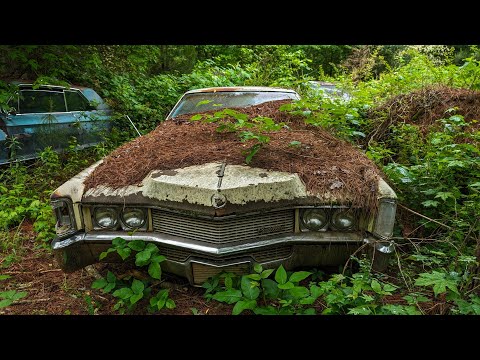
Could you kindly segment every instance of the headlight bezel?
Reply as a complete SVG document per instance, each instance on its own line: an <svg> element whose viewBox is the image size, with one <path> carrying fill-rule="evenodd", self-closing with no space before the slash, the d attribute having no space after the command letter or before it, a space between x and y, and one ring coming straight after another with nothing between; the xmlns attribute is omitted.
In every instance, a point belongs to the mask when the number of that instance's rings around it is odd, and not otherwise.
<svg viewBox="0 0 480 360"><path fill-rule="evenodd" d="M94 224L94 228L97 230L114 230L118 229L120 222L118 207L110 206L94 206L92 210L92 219ZM104 211L107 209L111 209L115 215L115 222L112 226L106 227L100 224L96 216L97 211Z"/></svg>
<svg viewBox="0 0 480 360"><path fill-rule="evenodd" d="M344 207L340 207L342 208L338 208L332 209L330 219L330 226L332 230L341 231L351 231L356 230L357 227L360 219L359 218L358 212L353 209ZM351 215L351 223L350 225L346 227L340 226L336 223L336 218L340 216L343 213L347 213L350 217Z"/></svg>
<svg viewBox="0 0 480 360"><path fill-rule="evenodd" d="M55 228L56 235L60 238L66 237L76 232L77 230L77 226L74 213L72 199L65 197L63 198L56 198L50 201L50 203L53 212L56 219ZM65 216L68 216L69 224L64 224L68 226L68 228L64 230L60 230L60 228L65 225L59 225L65 220ZM62 214L62 209L66 210L68 214Z"/></svg>
<svg viewBox="0 0 480 360"><path fill-rule="evenodd" d="M392 198L381 198L379 201L377 216L375 217L373 229L372 233L381 239L388 239L392 237L395 224L396 216L396 211L397 203L396 199ZM393 212L393 217L391 216Z"/></svg>
<svg viewBox="0 0 480 360"><path fill-rule="evenodd" d="M137 230L141 229L145 227L147 223L147 219L148 215L147 209L139 207L138 207L131 206L123 208L120 212L120 220L122 224L122 225L131 230ZM140 226L133 226L129 225L125 219L125 213L126 213L128 209L139 210L142 214L143 215L141 218L142 222Z"/></svg>
<svg viewBox="0 0 480 360"><path fill-rule="evenodd" d="M304 231L322 232L328 230L329 223L330 221L329 216L329 212L323 207L312 207L310 208L305 208L301 209L300 216L300 228ZM312 213L314 212L319 212L323 213L325 219L324 223L322 227L318 229L314 229L308 226L308 225L305 219L307 215Z"/></svg>

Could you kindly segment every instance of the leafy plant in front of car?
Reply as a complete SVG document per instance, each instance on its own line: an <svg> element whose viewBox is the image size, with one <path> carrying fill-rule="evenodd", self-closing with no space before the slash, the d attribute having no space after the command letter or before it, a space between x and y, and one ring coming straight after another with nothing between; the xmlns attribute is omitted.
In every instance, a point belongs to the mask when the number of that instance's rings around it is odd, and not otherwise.
<svg viewBox="0 0 480 360"><path fill-rule="evenodd" d="M206 290L205 298L233 305L232 314L237 315L247 310L260 315L313 315L319 312L323 314L352 314L356 315L379 314L421 314L417 303L423 299L414 299L406 305L382 304L382 297L391 296L399 287L375 278L367 271L361 271L351 276L345 276L341 274L332 275L329 280L317 282L313 281L305 282L313 274L307 271L287 272L282 265L276 269L263 270L262 266L258 264L254 268L254 273L238 277L232 274L224 273L209 279L203 286Z"/></svg>
<svg viewBox="0 0 480 360"><path fill-rule="evenodd" d="M112 246L100 254L100 260L105 258L111 253L115 253L125 261L135 259L134 264L141 270L147 270L148 276L145 276L141 273L136 272L128 273L124 276L119 277L115 276L112 272L108 271L106 277L95 280L92 285L92 289L101 289L106 293L112 292L113 296L119 299L115 305L113 310L118 310L122 315L126 311L131 311L140 300L145 299L149 299L150 311L156 311L164 308L171 309L175 308L175 302L169 298L169 289L161 289L153 296L154 288L160 284L161 276L162 272L160 263L164 261L165 257L160 255L158 247L152 243L147 243L141 240L137 240L127 241L123 238L117 237L112 242Z"/></svg>

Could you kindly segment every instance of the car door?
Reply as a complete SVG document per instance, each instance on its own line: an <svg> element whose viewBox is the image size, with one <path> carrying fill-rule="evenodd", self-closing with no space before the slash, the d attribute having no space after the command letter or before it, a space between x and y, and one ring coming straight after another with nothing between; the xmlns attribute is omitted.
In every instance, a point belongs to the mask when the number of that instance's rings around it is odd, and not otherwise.
<svg viewBox="0 0 480 360"><path fill-rule="evenodd" d="M16 100L16 112L8 114L4 120L10 141L9 147L10 157L21 160L29 159L37 157L39 153L49 145L55 150L65 149L68 145L71 136L76 135L75 124L76 118L67 112L63 89L32 89L28 88L19 90Z"/></svg>
<svg viewBox="0 0 480 360"><path fill-rule="evenodd" d="M94 145L103 140L103 136L105 131L106 121L109 123L109 117L104 116L103 112L97 110L97 109L83 94L79 89L64 89L67 108L67 112L71 114L76 119L72 126L79 146L82 147L86 147Z"/></svg>

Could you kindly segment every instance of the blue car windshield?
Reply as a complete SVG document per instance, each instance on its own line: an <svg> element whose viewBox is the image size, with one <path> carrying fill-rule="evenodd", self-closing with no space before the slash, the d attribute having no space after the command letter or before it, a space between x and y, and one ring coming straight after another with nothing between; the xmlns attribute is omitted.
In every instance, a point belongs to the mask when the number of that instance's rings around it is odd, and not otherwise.
<svg viewBox="0 0 480 360"><path fill-rule="evenodd" d="M300 97L295 93L290 92L244 91L234 91L232 92L210 92L194 93L185 95L172 111L168 118L172 118L184 114L204 112L224 108L240 108L259 104L270 101L291 99L296 101Z"/></svg>

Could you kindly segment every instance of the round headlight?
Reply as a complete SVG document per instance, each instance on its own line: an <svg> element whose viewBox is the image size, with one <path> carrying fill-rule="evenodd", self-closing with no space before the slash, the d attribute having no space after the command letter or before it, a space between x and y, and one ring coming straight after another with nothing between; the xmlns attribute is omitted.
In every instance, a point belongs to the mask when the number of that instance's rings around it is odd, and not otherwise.
<svg viewBox="0 0 480 360"><path fill-rule="evenodd" d="M309 209L304 211L302 218L303 225L307 228L314 231L318 231L322 230L326 227L328 223L328 219L327 214L324 209Z"/></svg>
<svg viewBox="0 0 480 360"><path fill-rule="evenodd" d="M332 217L332 225L335 229L342 230L346 230L350 229L354 226L355 222L355 216L354 212L343 209L342 209L335 211Z"/></svg>
<svg viewBox="0 0 480 360"><path fill-rule="evenodd" d="M141 227L145 224L146 220L145 212L143 209L137 208L125 208L122 213L122 221L127 227L132 228L139 228Z"/></svg>
<svg viewBox="0 0 480 360"><path fill-rule="evenodd" d="M106 208L96 208L94 212L94 219L97 225L103 228L105 228L109 229L114 228L117 224L118 223L117 214L116 210L113 208L104 207Z"/></svg>

